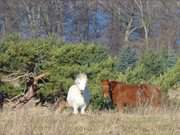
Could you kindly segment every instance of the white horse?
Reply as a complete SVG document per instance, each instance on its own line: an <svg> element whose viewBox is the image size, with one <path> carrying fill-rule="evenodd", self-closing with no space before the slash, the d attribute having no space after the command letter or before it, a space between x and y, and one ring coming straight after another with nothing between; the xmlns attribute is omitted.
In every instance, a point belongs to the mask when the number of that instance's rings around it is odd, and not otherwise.
<svg viewBox="0 0 180 135"><path fill-rule="evenodd" d="M81 114L84 114L86 108L89 103L90 99L90 94L87 88L87 80L88 82L87 75L82 73L78 75L77 76L75 80L75 84L70 87L68 92L67 99L68 106L73 107L73 113L76 114L80 111L77 111L80 109Z"/></svg>

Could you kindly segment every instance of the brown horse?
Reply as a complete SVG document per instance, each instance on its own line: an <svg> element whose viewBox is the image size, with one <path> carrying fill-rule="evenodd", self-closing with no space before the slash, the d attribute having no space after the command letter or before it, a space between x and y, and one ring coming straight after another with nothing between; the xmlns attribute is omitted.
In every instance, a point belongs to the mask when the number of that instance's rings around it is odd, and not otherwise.
<svg viewBox="0 0 180 135"><path fill-rule="evenodd" d="M155 107L160 106L160 98L161 96L160 89L154 86L146 84L134 85L132 85L116 81L104 80L103 79L102 84L103 96L106 98L110 98L113 104L117 106L117 108L119 111L123 111L125 106L136 106L140 104L150 104Z"/></svg>

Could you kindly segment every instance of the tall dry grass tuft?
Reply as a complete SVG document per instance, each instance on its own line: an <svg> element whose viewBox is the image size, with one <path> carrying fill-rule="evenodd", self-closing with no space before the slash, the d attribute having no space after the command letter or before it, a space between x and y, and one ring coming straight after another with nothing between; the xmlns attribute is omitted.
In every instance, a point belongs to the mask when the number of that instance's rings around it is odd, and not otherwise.
<svg viewBox="0 0 180 135"><path fill-rule="evenodd" d="M93 112L89 111L86 115L74 115L69 112L71 111L65 111L61 113L53 111L47 108L37 107L25 108L18 110L14 111L8 110L4 110L0 115L0 135L85 135L145 135L180 135L180 110L177 108L171 108L163 107L157 110L152 109L154 108L143 106L145 107L141 107L127 111L124 113L119 113L115 111L99 111Z"/></svg>

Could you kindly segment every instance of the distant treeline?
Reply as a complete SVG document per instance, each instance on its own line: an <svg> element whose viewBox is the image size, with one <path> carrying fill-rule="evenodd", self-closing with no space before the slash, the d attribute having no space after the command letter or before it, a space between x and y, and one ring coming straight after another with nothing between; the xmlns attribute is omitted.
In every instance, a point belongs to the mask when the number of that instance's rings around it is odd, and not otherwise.
<svg viewBox="0 0 180 135"><path fill-rule="evenodd" d="M115 0L0 0L0 37L4 37L6 34L14 32L19 33L23 38L42 37L47 37L50 35L55 35L64 41L73 42L96 42L107 46L114 53L118 54L119 49L126 45L130 45L139 48L152 48L156 49L165 48L172 48L179 52L180 48L180 15L179 17L180 9L180 2L176 0Z"/></svg>

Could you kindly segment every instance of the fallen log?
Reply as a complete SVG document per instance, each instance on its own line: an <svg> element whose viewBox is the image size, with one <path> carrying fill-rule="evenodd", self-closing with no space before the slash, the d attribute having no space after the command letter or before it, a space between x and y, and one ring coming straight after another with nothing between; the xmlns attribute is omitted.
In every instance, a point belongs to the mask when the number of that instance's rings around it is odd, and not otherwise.
<svg viewBox="0 0 180 135"><path fill-rule="evenodd" d="M19 95L16 97L17 98L15 99L20 98L17 102L13 107L13 108L17 108L18 105L20 105L20 107L21 107L27 103L37 94L38 86L38 80L39 80L48 75L48 73L45 73L41 74L35 77L29 77L26 82L26 87L24 93L24 95L20 96L22 95Z"/></svg>
<svg viewBox="0 0 180 135"><path fill-rule="evenodd" d="M18 80L22 78L32 76L33 77L35 81L37 81L50 74L47 72L45 73L43 73L39 75L34 77L34 74L32 73L26 73L22 75L20 75L14 78L11 77L18 74L19 73L13 73L9 75L6 76L8 77L4 77L0 79L0 81L6 83L6 82L10 82Z"/></svg>
<svg viewBox="0 0 180 135"><path fill-rule="evenodd" d="M21 75L17 77L11 79L5 78L1 78L1 82L5 82L3 83L15 81L20 79L21 78L26 77L24 76L28 76L28 74L23 74L25 75Z"/></svg>
<svg viewBox="0 0 180 135"><path fill-rule="evenodd" d="M42 74L41 74L35 77L34 78L35 81L37 81L43 78L44 77L49 75L49 73L47 72Z"/></svg>
<svg viewBox="0 0 180 135"><path fill-rule="evenodd" d="M12 102L15 101L24 95L23 93L22 93L18 95L13 97L8 101Z"/></svg>

